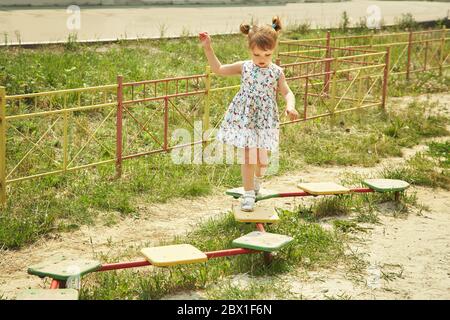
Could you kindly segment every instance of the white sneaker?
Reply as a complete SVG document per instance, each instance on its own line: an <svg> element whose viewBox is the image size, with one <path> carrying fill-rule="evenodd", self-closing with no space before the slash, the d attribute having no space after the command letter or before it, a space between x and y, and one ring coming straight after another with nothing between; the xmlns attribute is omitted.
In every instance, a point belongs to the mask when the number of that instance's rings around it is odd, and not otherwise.
<svg viewBox="0 0 450 320"><path fill-rule="evenodd" d="M250 212L254 211L255 203L256 196L254 191L246 191L242 197L241 202L241 210L246 212Z"/></svg>

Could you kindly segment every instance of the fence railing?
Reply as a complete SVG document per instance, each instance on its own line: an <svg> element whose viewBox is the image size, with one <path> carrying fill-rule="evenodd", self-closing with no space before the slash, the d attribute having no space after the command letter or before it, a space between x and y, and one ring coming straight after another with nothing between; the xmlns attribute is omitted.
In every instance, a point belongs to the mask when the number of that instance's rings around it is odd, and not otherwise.
<svg viewBox="0 0 450 320"><path fill-rule="evenodd" d="M121 176L123 160L170 151L179 148L206 143L214 139L213 132L220 124L231 99L240 87L238 83L231 85L222 86L207 66L205 73L181 77L133 82L124 82L122 77L118 75L116 84L104 86L7 96L4 88L0 86L0 203L6 204L7 186L16 182L93 167L98 165L115 163L117 176ZM290 87L297 97L297 109L303 114L299 120L281 122L285 125L370 107L385 107L387 94L388 82L393 63L391 47L384 44L379 46L373 39L370 46L358 44L352 47L342 47L340 41L362 41L374 36L347 37L331 38L328 33L327 38L282 42L280 46L287 46L287 51L281 52L277 62L283 69ZM187 130L194 136L194 140L183 144L169 139L178 127ZM447 44L441 32L441 46L439 66L444 69L448 56ZM409 73L415 71L415 64L410 63ZM197 120L203 124L196 127ZM432 69L428 63L426 70ZM430 43L427 51L430 56Z"/></svg>
<svg viewBox="0 0 450 320"><path fill-rule="evenodd" d="M303 104L302 118L293 121L283 122L282 125L331 115L374 106L385 107L386 102L390 51L389 47L385 52L373 52L356 55L349 51L349 55L344 55L340 57L290 63L282 65L291 88L297 96L302 96L302 100L297 105Z"/></svg>
<svg viewBox="0 0 450 320"><path fill-rule="evenodd" d="M396 33L386 33L352 36L344 36L332 37L330 32L327 32L327 36L323 38L280 41L279 56L282 60L287 58L291 58L298 54L297 59L314 58L327 58L332 56L333 50L336 54L339 49L345 49L376 50L385 51L387 46L391 48L390 57L390 69L389 71L391 75L405 75L406 79L410 79L412 73L435 70L439 70L439 74L442 75L443 69L450 67L450 47L448 31L445 26L441 29L437 30L415 31Z"/></svg>

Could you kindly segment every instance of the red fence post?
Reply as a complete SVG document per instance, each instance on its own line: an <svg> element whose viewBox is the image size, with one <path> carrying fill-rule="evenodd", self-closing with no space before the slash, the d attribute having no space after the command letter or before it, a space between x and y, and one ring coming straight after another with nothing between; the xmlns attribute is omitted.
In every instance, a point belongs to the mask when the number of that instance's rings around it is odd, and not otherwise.
<svg viewBox="0 0 450 320"><path fill-rule="evenodd" d="M307 117L307 112L308 98L308 94L309 78L307 74L305 81L305 85L304 102L304 119L308 118Z"/></svg>
<svg viewBox="0 0 450 320"><path fill-rule="evenodd" d="M123 118L123 75L118 75L117 78L117 105L116 128L116 178L121 177L122 171L122 158L123 134L122 130Z"/></svg>
<svg viewBox="0 0 450 320"><path fill-rule="evenodd" d="M383 79L382 98L382 103L381 105L384 110L385 110L386 101L387 97L388 83L389 72L390 52L390 47L387 47L386 50L385 61L384 74Z"/></svg>

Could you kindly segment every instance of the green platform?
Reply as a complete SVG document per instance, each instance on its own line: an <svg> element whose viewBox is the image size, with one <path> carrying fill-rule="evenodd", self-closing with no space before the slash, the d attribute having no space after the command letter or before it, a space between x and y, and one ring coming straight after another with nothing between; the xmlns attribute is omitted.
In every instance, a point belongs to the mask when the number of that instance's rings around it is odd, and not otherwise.
<svg viewBox="0 0 450 320"><path fill-rule="evenodd" d="M16 300L78 300L79 296L79 292L74 289L26 289L20 291L16 297Z"/></svg>
<svg viewBox="0 0 450 320"><path fill-rule="evenodd" d="M95 271L101 267L101 262L94 260L90 260L69 258L65 256L61 255L52 257L47 260L36 265L30 266L28 269L28 273L42 277L49 277L53 279L58 280L66 281L70 277L75 277L84 275L90 272Z"/></svg>
<svg viewBox="0 0 450 320"><path fill-rule="evenodd" d="M232 241L232 245L235 247L250 249L261 251L265 251L269 252L276 251L293 241L293 238L285 235L274 234L265 232L255 231Z"/></svg>
<svg viewBox="0 0 450 320"><path fill-rule="evenodd" d="M406 182L401 180L391 179L367 179L363 181L362 182L362 183L372 189L378 192L388 192L403 191L410 187L410 184Z"/></svg>
<svg viewBox="0 0 450 320"><path fill-rule="evenodd" d="M244 193L245 192L243 187L239 187L237 188L229 189L225 192L226 194L234 197L235 198L240 198ZM266 196L274 195L278 194L278 193L272 190L261 188L258 194L257 198L268 197Z"/></svg>

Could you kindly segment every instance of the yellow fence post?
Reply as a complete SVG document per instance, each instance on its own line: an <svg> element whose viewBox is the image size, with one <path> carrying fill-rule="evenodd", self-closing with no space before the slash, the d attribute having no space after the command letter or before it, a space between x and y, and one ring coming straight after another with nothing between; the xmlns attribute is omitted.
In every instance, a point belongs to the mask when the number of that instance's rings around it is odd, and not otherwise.
<svg viewBox="0 0 450 320"><path fill-rule="evenodd" d="M116 125L116 178L120 178L122 174L122 168L123 156L122 152L123 148L123 98L124 100L123 93L123 76L118 74L117 79L117 102Z"/></svg>
<svg viewBox="0 0 450 320"><path fill-rule="evenodd" d="M439 75L442 76L444 59L445 59L444 55L445 49L446 29L446 26L444 25L442 29L441 42L440 52L439 71Z"/></svg>
<svg viewBox="0 0 450 320"><path fill-rule="evenodd" d="M324 88L324 92L328 97L329 92L329 88L330 74L329 74L331 66L330 64L331 64L329 60L327 60L326 63L325 67L325 71ZM326 54L325 58L327 59L331 58L331 53L332 53L330 44L331 40L331 35L330 31L327 31L326 46Z"/></svg>
<svg viewBox="0 0 450 320"><path fill-rule="evenodd" d="M365 69L361 70L360 70L358 83L357 92L357 96L355 100L355 107L359 107L362 105L363 95L363 79L365 75ZM363 59L366 60L368 59Z"/></svg>
<svg viewBox="0 0 450 320"><path fill-rule="evenodd" d="M65 110L64 113L63 132L63 170L65 171L67 170L68 158L68 145L69 141L68 139L69 111ZM66 108L68 107L66 106L65 106Z"/></svg>
<svg viewBox="0 0 450 320"><path fill-rule="evenodd" d="M2 206L6 205L6 145L6 92L5 87L0 87L0 203Z"/></svg>
<svg viewBox="0 0 450 320"><path fill-rule="evenodd" d="M411 31L409 31L408 40L408 51L406 71L406 78L409 82L410 77L411 59L412 52L412 48L413 32Z"/></svg>
<svg viewBox="0 0 450 320"><path fill-rule="evenodd" d="M335 56L334 59L332 62L332 69L331 67L332 74L331 93L331 110L330 110L332 114L334 113L336 106L336 99L337 83L337 79L338 73L337 75L338 67L338 60Z"/></svg>

